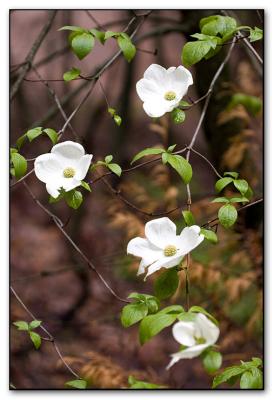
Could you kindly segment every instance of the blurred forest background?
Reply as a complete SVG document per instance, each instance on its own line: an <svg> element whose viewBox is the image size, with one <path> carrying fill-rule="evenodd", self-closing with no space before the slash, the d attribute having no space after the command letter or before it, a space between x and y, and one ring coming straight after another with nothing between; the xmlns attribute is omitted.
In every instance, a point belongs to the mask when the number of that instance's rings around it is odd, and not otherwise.
<svg viewBox="0 0 274 400"><path fill-rule="evenodd" d="M184 360L166 372L170 354L178 348L169 327L142 347L139 343L137 325L124 330L118 317L123 305L110 294L61 234L51 220L33 201L21 183L11 189L11 283L34 314L54 335L68 362L96 388L126 388L128 375L174 388L210 388L211 378L204 372L200 359ZM121 55L101 77L109 103L123 119L119 128L108 113L104 96L98 83L91 96L72 120L72 125L84 144L85 150L99 160L109 154L124 168L128 167L134 155L145 147L170 145L176 143L179 150L190 141L201 111L201 103L190 109L184 124L178 126L170 122L168 115L155 122L145 114L134 86L152 62L168 67L180 65L182 46L198 28L199 19L208 15L221 14L222 10L153 10L134 38L138 52L130 65ZM262 355L262 307L263 303L262 248L262 205L258 204L241 213L235 227L230 230L218 229L219 243L214 245L205 242L193 252L190 274L190 303L204 307L220 321L221 334L218 342L225 366ZM262 197L262 135L263 119L262 113L254 117L242 106L227 110L231 95L239 92L263 98L263 84L261 67L242 42L238 42L229 62L217 83L195 148L208 157L219 171L238 171L254 190L254 199ZM125 254L129 239L143 234L145 224L150 218L126 206L101 181L92 185L92 193L86 192L83 204L77 211L70 210L64 202L48 206L63 220L69 220L66 230L94 263L110 285L124 298L133 291L152 294L155 274L145 282L136 273L139 261ZM61 26L70 25L119 31L123 30L133 16L133 12L125 10L62 10L57 12L50 30L35 56L34 64L43 78L47 80L60 99L67 114L71 113L84 95L88 82L79 80L67 83L50 79L62 80L63 73L73 67L79 67L85 76L93 73L118 50L116 42L110 39L103 47L97 41L92 53L80 62L67 47L67 33L57 31ZM162 164L155 163L119 178L108 177L109 182L134 204L148 212L163 212L186 203L186 190L179 176ZM28 337L11 325L11 382L18 388L62 388L71 377L58 359L50 343L44 342L37 352ZM40 126L61 129L64 121L46 87L40 82L23 81L11 104L11 145L32 126ZM16 80L20 66L48 17L47 10L15 10L10 12L10 50L11 84ZM210 203L214 195L215 174L203 160L192 154L190 160L195 173L191 185L193 197L192 210L200 225L215 216L220 205ZM218 55L191 68L195 82L187 94L194 100L205 94L212 78L229 48L225 46ZM263 12L254 10L226 11L243 25L263 27ZM49 151L49 138L42 137L24 146L22 153L27 159ZM44 186L33 174L27 180L38 199L46 205L49 199ZM11 294L10 322L30 319ZM177 304L185 304L183 274L180 289L170 301ZM168 216L182 229L183 224L180 210ZM62 140L75 140L68 128ZM254 47L262 55L262 42L255 42ZM30 70L26 78L38 79Z"/></svg>

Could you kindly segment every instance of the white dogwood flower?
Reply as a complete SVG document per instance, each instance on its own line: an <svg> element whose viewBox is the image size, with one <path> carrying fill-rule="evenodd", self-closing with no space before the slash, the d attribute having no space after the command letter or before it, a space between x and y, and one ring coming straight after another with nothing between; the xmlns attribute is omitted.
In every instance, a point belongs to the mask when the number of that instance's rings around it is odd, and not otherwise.
<svg viewBox="0 0 274 400"><path fill-rule="evenodd" d="M189 86L193 84L192 76L189 70L182 66L177 67L171 67L167 69L157 64L151 64L144 73L144 77L137 82L136 86L137 94L143 102L143 107L146 113L151 117L162 117L166 112L170 112L179 105L180 101L187 92Z"/></svg>
<svg viewBox="0 0 274 400"><path fill-rule="evenodd" d="M45 183L47 191L52 197L56 198L60 195L59 191L62 187L67 192L81 185L81 182L85 177L88 171L93 155L86 154L83 146L78 143L70 141L66 141L53 146L50 153L43 154L37 157L34 164L34 170L38 179Z"/></svg>
<svg viewBox="0 0 274 400"><path fill-rule="evenodd" d="M145 272L145 268L149 266L146 277L150 275L161 268L170 268L178 265L182 261L183 257L196 247L203 241L204 237L200 232L200 227L195 225L183 229L180 235L176 235L176 225L167 217L160 218L150 221L145 225L145 234L146 238L136 237L129 241L127 248L127 253L142 258L137 275L141 274Z"/></svg>
<svg viewBox="0 0 274 400"><path fill-rule="evenodd" d="M220 331L218 327L212 322L202 313L197 313L194 321L180 321L174 324L172 332L175 340L185 347L185 349L171 355L172 359L166 369L168 369L181 359L190 359L195 357L199 355L207 348L215 344L219 336Z"/></svg>

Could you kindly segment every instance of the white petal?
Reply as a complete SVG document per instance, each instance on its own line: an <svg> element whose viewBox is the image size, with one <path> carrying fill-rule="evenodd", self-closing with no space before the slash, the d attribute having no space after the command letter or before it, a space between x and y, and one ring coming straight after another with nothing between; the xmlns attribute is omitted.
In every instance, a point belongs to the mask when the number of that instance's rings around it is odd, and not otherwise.
<svg viewBox="0 0 274 400"><path fill-rule="evenodd" d="M219 336L220 331L218 327L203 314L202 313L198 313L196 319L195 323L196 323L201 333L201 337L203 337L206 341L208 345L210 345L214 344L217 340Z"/></svg>
<svg viewBox="0 0 274 400"><path fill-rule="evenodd" d="M175 353L171 355L172 359L171 361L166 368L168 369L177 362L183 359L191 359L198 356L199 355L210 345L207 344L202 344L194 346L193 346L179 352Z"/></svg>
<svg viewBox="0 0 274 400"><path fill-rule="evenodd" d="M81 181L74 177L72 178L63 178L61 183L60 186L61 187L67 192L81 185Z"/></svg>
<svg viewBox="0 0 274 400"><path fill-rule="evenodd" d="M49 194L54 198L57 198L59 195L60 194L58 188L59 190L59 184L57 187L56 184L53 183L55 182L50 182L46 184L46 189Z"/></svg>
<svg viewBox="0 0 274 400"><path fill-rule="evenodd" d="M194 346L196 342L195 337L194 339L195 333L195 322L190 322L180 321L173 325L172 333L176 341L185 346Z"/></svg>
<svg viewBox="0 0 274 400"><path fill-rule="evenodd" d="M161 87L166 87L166 84L167 70L163 67L157 64L151 64L147 69L144 74L144 78L147 79L151 80Z"/></svg>
<svg viewBox="0 0 274 400"><path fill-rule="evenodd" d="M51 151L52 154L56 154L65 164L66 167L74 166L76 164L71 164L71 162L76 161L78 161L81 157L85 155L85 151L82 145L78 143L71 141L64 141L66 142L59 143L54 146L53 147Z"/></svg>
<svg viewBox="0 0 274 400"><path fill-rule="evenodd" d="M50 153L46 153L41 155L37 157L34 163L34 168L35 174L39 180L40 180L45 183L46 183L55 179L55 177L59 176L62 169L62 165L60 163L58 159L55 155Z"/></svg>
<svg viewBox="0 0 274 400"><path fill-rule="evenodd" d="M193 225L194 226L184 228L180 235L176 237L178 241L178 246L180 249L180 253L182 254L186 254L193 250L195 248L204 240L204 236L199 234L200 231L200 227Z"/></svg>
<svg viewBox="0 0 274 400"><path fill-rule="evenodd" d="M137 276L141 275L141 274L145 273L145 269L147 265L146 264L144 260L142 259L139 265L138 271L137 272Z"/></svg>
<svg viewBox="0 0 274 400"><path fill-rule="evenodd" d="M176 255L171 257L166 257L164 256L160 259L149 266L147 274L145 278L145 279L150 275L158 270L159 270L162 268L171 268L180 264L182 260L182 258L180 255Z"/></svg>
<svg viewBox="0 0 274 400"><path fill-rule="evenodd" d="M127 253L139 257L143 258L147 265L146 266L150 264L158 259L162 256L162 251L158 248L152 244L146 239L140 237L136 237L131 240L128 244L127 249Z"/></svg>
<svg viewBox="0 0 274 400"><path fill-rule="evenodd" d="M170 86L170 90L174 90L178 95L181 98L186 94L189 86L193 84L193 79L191 74L189 70L188 70L182 66L179 66L179 67L169 73Z"/></svg>
<svg viewBox="0 0 274 400"><path fill-rule="evenodd" d="M176 226L168 217L164 217L153 220L149 221L145 226L145 234L148 240L154 245L162 249L164 249L168 245L176 244Z"/></svg>
<svg viewBox="0 0 274 400"><path fill-rule="evenodd" d="M155 99L153 98L143 103L143 106L144 110L147 114L149 116L153 118L158 118L162 116L167 112L168 112L169 106L165 103L168 103L164 100L164 96L163 98Z"/></svg>
<svg viewBox="0 0 274 400"><path fill-rule="evenodd" d="M142 79L137 82L136 86L136 90L138 95L142 101L145 101L161 95L162 91L155 83L156 82L146 79Z"/></svg>
<svg viewBox="0 0 274 400"><path fill-rule="evenodd" d="M76 167L76 170L75 179L80 180L80 181L84 179L88 171L93 155L89 155L87 154L83 156L82 156L78 163Z"/></svg>

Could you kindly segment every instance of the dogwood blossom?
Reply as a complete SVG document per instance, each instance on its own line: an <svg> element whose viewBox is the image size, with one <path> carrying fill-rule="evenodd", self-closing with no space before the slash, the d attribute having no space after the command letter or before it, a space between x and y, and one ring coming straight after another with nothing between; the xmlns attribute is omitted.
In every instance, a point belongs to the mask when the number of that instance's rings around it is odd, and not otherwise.
<svg viewBox="0 0 274 400"><path fill-rule="evenodd" d="M168 369L181 359L190 359L195 357L199 355L207 348L215 344L219 336L220 331L218 327L212 322L202 313L197 313L194 321L180 321L174 324L172 332L175 340L185 347L185 349L171 355L172 359L166 368Z"/></svg>
<svg viewBox="0 0 274 400"><path fill-rule="evenodd" d="M200 227L195 225L183 229L180 235L176 235L176 225L167 217L160 218L150 221L145 225L145 234L146 238L136 237L129 241L126 252L142 259L140 263L137 275L145 273L145 268L149 266L146 277L150 275L161 268L170 268L178 265L182 261L183 257L196 247L203 241L204 237L200 232Z"/></svg>
<svg viewBox="0 0 274 400"><path fill-rule="evenodd" d="M34 164L34 170L37 178L46 184L46 190L52 197L57 198L60 194L59 190L62 188L67 192L81 185L81 182L85 177L88 171L93 155L85 153L83 146L78 143L70 141L66 141L53 146L50 153L43 154L37 157Z"/></svg>
<svg viewBox="0 0 274 400"><path fill-rule="evenodd" d="M136 86L137 94L143 102L143 107L146 113L151 117L162 117L166 112L170 112L179 105L180 101L187 92L189 86L193 84L192 74L184 66L175 67L171 67L167 69L157 64L151 64L144 73L144 77L137 82Z"/></svg>

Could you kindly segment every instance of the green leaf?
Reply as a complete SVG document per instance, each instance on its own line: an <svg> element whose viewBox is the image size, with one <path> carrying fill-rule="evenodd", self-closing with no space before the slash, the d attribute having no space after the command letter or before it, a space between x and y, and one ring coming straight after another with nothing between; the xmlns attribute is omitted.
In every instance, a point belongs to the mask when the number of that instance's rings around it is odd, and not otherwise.
<svg viewBox="0 0 274 400"><path fill-rule="evenodd" d="M42 131L45 132L48 137L49 137L53 144L54 146L58 141L58 134L55 130L50 128L47 128Z"/></svg>
<svg viewBox="0 0 274 400"><path fill-rule="evenodd" d="M70 191L65 193L64 195L66 202L68 205L70 207L74 209L78 209L80 206L83 200L83 198L82 193L74 189Z"/></svg>
<svg viewBox="0 0 274 400"><path fill-rule="evenodd" d="M113 118L116 113L116 110L113 108L109 107L108 110L108 111L111 115Z"/></svg>
<svg viewBox="0 0 274 400"><path fill-rule="evenodd" d="M154 292L157 297L161 300L171 297L176 291L178 287L179 283L178 273L177 272L176 268L170 268L165 271L158 277L154 283Z"/></svg>
<svg viewBox="0 0 274 400"><path fill-rule="evenodd" d="M242 105L248 112L254 116L261 111L262 107L262 101L259 97L248 95L241 93L237 93L232 96L230 101L227 106L228 111L229 110L239 105Z"/></svg>
<svg viewBox="0 0 274 400"><path fill-rule="evenodd" d="M182 52L182 57L181 55L182 63L187 67L189 67L197 63L203 59L210 50L212 48L211 43L212 42L206 41L197 41L193 42L189 42L184 45Z"/></svg>
<svg viewBox="0 0 274 400"><path fill-rule="evenodd" d="M218 41L218 38L216 36L212 36L199 33L196 33L190 36L193 37L201 41L206 41L210 43L213 50L214 49L215 49L217 45Z"/></svg>
<svg viewBox="0 0 274 400"><path fill-rule="evenodd" d="M16 142L16 145L18 149L19 151L25 141L27 136L25 135L27 134L24 134L18 138Z"/></svg>
<svg viewBox="0 0 274 400"><path fill-rule="evenodd" d="M122 36L119 36L117 40L119 46L122 51L124 56L129 63L134 57L136 53L136 48L131 41L129 37Z"/></svg>
<svg viewBox="0 0 274 400"><path fill-rule="evenodd" d="M171 117L174 123L176 124L180 124L184 122L186 117L186 115L184 111L179 109L180 108L175 108L171 113Z"/></svg>
<svg viewBox="0 0 274 400"><path fill-rule="evenodd" d="M113 158L113 156L111 155L109 155L105 157L105 163L107 164L111 162Z"/></svg>
<svg viewBox="0 0 274 400"><path fill-rule="evenodd" d="M40 326L42 322L43 321L38 320L34 320L32 321L31 321L29 325L29 329L34 329Z"/></svg>
<svg viewBox="0 0 274 400"><path fill-rule="evenodd" d="M209 313L202 307L200 306L192 306L191 308L190 306L189 312L196 313L201 313L203 314L211 320L214 324L218 326L219 324L217 320Z"/></svg>
<svg viewBox="0 0 274 400"><path fill-rule="evenodd" d="M42 129L44 128L40 127L38 127L31 129L26 132L26 136L27 136L30 142L42 134Z"/></svg>
<svg viewBox="0 0 274 400"><path fill-rule="evenodd" d="M209 374L214 373L221 367L222 363L222 356L220 352L210 350L205 353L205 354L202 361L203 361L203 365L205 369Z"/></svg>
<svg viewBox="0 0 274 400"><path fill-rule="evenodd" d="M68 82L77 78L77 76L78 78L81 72L80 69L76 68L72 67L74 68L72 68L68 71L63 74L63 78L65 82Z"/></svg>
<svg viewBox="0 0 274 400"><path fill-rule="evenodd" d="M215 15L201 19L200 22L200 28L202 33L206 35L217 36L219 33L222 37L225 35L229 33L234 30L237 26L237 23L235 19L227 16Z"/></svg>
<svg viewBox="0 0 274 400"><path fill-rule="evenodd" d="M118 164L114 163L110 163L112 164L107 164L107 167L115 174L120 177L122 173L122 169L121 168Z"/></svg>
<svg viewBox="0 0 274 400"><path fill-rule="evenodd" d="M143 381L138 380L133 377L134 376L129 376L128 379L129 388L132 389L152 389L163 388L163 386L159 386L159 385Z"/></svg>
<svg viewBox="0 0 274 400"><path fill-rule="evenodd" d="M180 321L193 322L196 320L196 314L191 312L184 312L177 315L177 319Z"/></svg>
<svg viewBox="0 0 274 400"><path fill-rule="evenodd" d="M73 50L77 57L81 60L88 55L91 51L94 45L94 36L89 33L84 33L86 32L79 34L74 37L71 42L71 46Z"/></svg>
<svg viewBox="0 0 274 400"><path fill-rule="evenodd" d="M243 389L259 389L263 388L263 383L262 372L257 368L253 368L249 371L247 371L242 374L240 381L240 388Z"/></svg>
<svg viewBox="0 0 274 400"><path fill-rule="evenodd" d="M140 324L139 329L139 339L141 344L143 344L163 330L165 328L171 325L176 320L177 316L177 314L168 314L159 312L159 313L151 315L146 316L142 321Z"/></svg>
<svg viewBox="0 0 274 400"><path fill-rule="evenodd" d="M172 145L167 148L167 152L170 153L172 153L175 148L177 145L175 144L173 145Z"/></svg>
<svg viewBox="0 0 274 400"><path fill-rule="evenodd" d="M13 322L13 326L14 325L16 326L18 330L23 331L28 331L29 329L29 324L25 321L15 321L17 322Z"/></svg>
<svg viewBox="0 0 274 400"><path fill-rule="evenodd" d="M168 306L159 311L159 314L174 314L178 315L180 313L184 312L184 310L182 306L180 305L170 305L172 306Z"/></svg>
<svg viewBox="0 0 274 400"><path fill-rule="evenodd" d="M230 201L230 199L226 197L218 197L214 199L210 202L213 203L229 203Z"/></svg>
<svg viewBox="0 0 274 400"><path fill-rule="evenodd" d="M253 191L249 185L247 192L245 193L245 197L249 199L250 200L253 196Z"/></svg>
<svg viewBox="0 0 274 400"><path fill-rule="evenodd" d="M29 332L30 338L32 341L36 349L39 349L41 345L41 337L38 333L31 331Z"/></svg>
<svg viewBox="0 0 274 400"><path fill-rule="evenodd" d="M255 368L262 366L262 360L260 358L254 357L253 356L252 361L245 362L241 361L242 366L246 369L249 369L253 367L257 367Z"/></svg>
<svg viewBox="0 0 274 400"><path fill-rule="evenodd" d="M241 366L233 366L227 368L220 374L214 377L213 383L212 386L213 389L220 385L221 384L228 381L229 380L233 377L242 374L244 370L243 369Z"/></svg>
<svg viewBox="0 0 274 400"><path fill-rule="evenodd" d="M237 190L244 196L247 191L249 186L246 180L242 179L237 179L239 180L234 180L234 182L233 183Z"/></svg>
<svg viewBox="0 0 274 400"><path fill-rule="evenodd" d="M188 161L183 157L179 155L167 154L167 162L176 170L183 180L185 184L187 184L191 181L192 175L192 168Z"/></svg>
<svg viewBox="0 0 274 400"><path fill-rule="evenodd" d="M166 164L168 160L168 152L164 152L163 154L162 152L162 160L163 164Z"/></svg>
<svg viewBox="0 0 274 400"><path fill-rule="evenodd" d="M73 31L81 33L85 31L84 29L78 26L64 26L60 28L59 27L58 31L69 30L69 31Z"/></svg>
<svg viewBox="0 0 274 400"><path fill-rule="evenodd" d="M216 244L218 242L218 238L215 232L211 230L206 230L208 229L201 228L201 229L200 233L204 235L205 239L206 239L212 243Z"/></svg>
<svg viewBox="0 0 274 400"><path fill-rule="evenodd" d="M161 153L165 153L165 151L164 149L156 148L147 148L141 151L142 152L137 153L131 162L131 164L132 164L141 158L145 156L161 154Z"/></svg>
<svg viewBox="0 0 274 400"><path fill-rule="evenodd" d="M253 29L250 28L250 34L249 36L250 42L254 42L262 39L263 37L263 30L257 27L256 27Z"/></svg>
<svg viewBox="0 0 274 400"><path fill-rule="evenodd" d="M123 308L121 316L121 322L123 326L127 328L128 327L138 322L144 318L148 313L148 307L146 304L142 303L134 303L128 305Z"/></svg>
<svg viewBox="0 0 274 400"><path fill-rule="evenodd" d="M215 187L215 188L217 192L221 192L226 186L232 182L233 182L233 178L229 177L225 177L220 179L216 182Z"/></svg>
<svg viewBox="0 0 274 400"><path fill-rule="evenodd" d="M105 33L104 39L106 40L113 37L117 37L119 34L119 32L107 31Z"/></svg>
<svg viewBox="0 0 274 400"><path fill-rule="evenodd" d="M226 172L225 171L224 176L230 176L234 178L235 179L237 179L239 175L239 173L235 172Z"/></svg>
<svg viewBox="0 0 274 400"><path fill-rule="evenodd" d="M87 381L86 381L82 379L77 379L75 380L69 381L65 383L67 386L72 387L76 389L86 389L87 385Z"/></svg>
<svg viewBox="0 0 274 400"><path fill-rule="evenodd" d="M189 106L193 105L188 102L184 100L181 100L179 104L180 107L191 107Z"/></svg>
<svg viewBox="0 0 274 400"><path fill-rule="evenodd" d="M81 186L88 191L91 192L91 189L89 183L85 182L86 181L81 181Z"/></svg>
<svg viewBox="0 0 274 400"><path fill-rule="evenodd" d="M101 42L101 44L104 44L105 42L105 32L100 31L94 28L90 29L89 31L95 38Z"/></svg>
<svg viewBox="0 0 274 400"><path fill-rule="evenodd" d="M116 113L113 117L114 120L117 126L120 126L122 122L122 118L117 114Z"/></svg>
<svg viewBox="0 0 274 400"><path fill-rule="evenodd" d="M226 204L219 209L218 216L220 222L223 227L228 228L230 227L236 222L237 218L237 212L236 208L232 205L230 204Z"/></svg>
<svg viewBox="0 0 274 400"><path fill-rule="evenodd" d="M234 197L230 198L230 203L235 203L239 202L242 203L249 202L249 201L246 197L242 196L240 197Z"/></svg>
<svg viewBox="0 0 274 400"><path fill-rule="evenodd" d="M184 210L182 213L184 220L187 226L190 226L195 225L195 219L191 211L187 210Z"/></svg>
<svg viewBox="0 0 274 400"><path fill-rule="evenodd" d="M13 165L14 169L14 174L17 179L19 179L24 176L27 170L27 162L25 158L21 155L18 153L13 152L11 155L11 161Z"/></svg>

